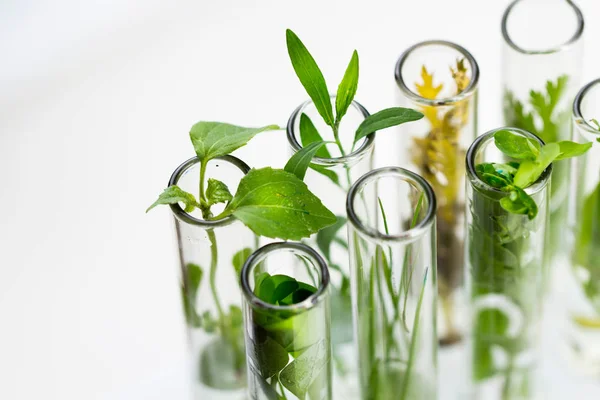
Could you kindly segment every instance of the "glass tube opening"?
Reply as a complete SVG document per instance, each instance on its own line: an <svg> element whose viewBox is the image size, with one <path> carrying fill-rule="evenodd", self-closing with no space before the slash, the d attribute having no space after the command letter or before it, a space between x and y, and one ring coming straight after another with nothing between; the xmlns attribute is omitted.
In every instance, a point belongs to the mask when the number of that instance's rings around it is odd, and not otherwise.
<svg viewBox="0 0 600 400"><path fill-rule="evenodd" d="M502 153L494 144L494 134L499 131L504 130L508 130L512 132L534 140L543 146L545 143L538 137L531 133L521 129L510 127L502 127L488 132L478 137L471 146L467 152L466 161L467 174L470 180L473 185L490 193L494 193L505 197L507 193L489 185L479 178L475 168L479 163L490 162L501 163L514 160ZM525 192L531 195L543 190L547 184L553 168L551 163L546 169L535 183L524 189Z"/></svg>
<svg viewBox="0 0 600 400"><path fill-rule="evenodd" d="M327 265L321 256L312 248L301 243L291 242L277 242L263 246L252 254L244 263L241 273L241 285L244 296L251 305L265 309L288 311L300 311L310 309L322 302L328 289L330 279ZM299 282L313 286L318 290L302 301L294 304L282 306L268 303L255 296L255 289L256 279L259 274L265 272L271 275L285 275L295 279Z"/></svg>
<svg viewBox="0 0 600 400"><path fill-rule="evenodd" d="M453 104L471 96L476 90L479 77L479 67L473 56L464 48L451 42L440 40L434 40L418 43L410 47L400 56L395 69L395 79L403 94L411 100L424 105L440 106ZM467 75L469 82L465 89L456 95L456 85L444 84L436 99L425 98L415 91L414 82L419 82L421 78L422 64L425 54L428 62L425 66L430 73L434 72L436 82L454 82L450 68L462 59L466 60Z"/></svg>
<svg viewBox="0 0 600 400"><path fill-rule="evenodd" d="M373 170L361 177L349 190L346 206L349 221L360 233L379 241L413 241L425 234L435 219L436 201L432 188L422 177L405 169L397 167L387 167ZM366 199L375 197L380 206L375 208L370 207Z"/></svg>
<svg viewBox="0 0 600 400"><path fill-rule="evenodd" d="M505 11L502 21L502 32L505 42L516 51L526 54L548 54L561 51L578 41L582 35L584 28L584 22L583 15L579 8L570 0L515 0Z"/></svg>
<svg viewBox="0 0 600 400"><path fill-rule="evenodd" d="M581 89L577 95L573 104L573 111L574 123L580 128L595 135L600 135L599 127L595 125L591 120L594 119L600 122L600 78L589 83Z"/></svg>
<svg viewBox="0 0 600 400"><path fill-rule="evenodd" d="M342 156L338 147L333 143L327 143L325 146L331 154L332 158L326 158L315 156L312 160L313 164L329 167L340 165L353 165L361 159L373 147L376 133L371 134L362 139L353 147L353 142L356 130L363 120L370 115L366 108L354 100L341 121L339 129L339 136L341 143L347 154ZM332 128L325 123L319 114L312 100L308 100L299 106L291 115L288 121L287 128L287 135L288 141L295 153L303 148L302 143L300 126L302 115L306 115L310 119L321 136L326 141L333 140ZM331 98L332 104L335 104L336 96L332 95Z"/></svg>
<svg viewBox="0 0 600 400"><path fill-rule="evenodd" d="M212 178L219 179L227 185L231 193L235 193L240 180L246 174L250 171L250 168L245 162L231 155L227 155L210 160L207 166L205 179ZM184 190L195 195L198 199L200 166L200 161L197 157L193 157L178 166L169 179L168 186L177 185ZM178 203L170 205L173 214L180 220L187 223L208 228L213 228L229 224L236 219L231 215L219 220L203 220L200 210L196 209L191 213L187 213ZM225 206L222 204L215 204L212 209L214 215L220 213Z"/></svg>

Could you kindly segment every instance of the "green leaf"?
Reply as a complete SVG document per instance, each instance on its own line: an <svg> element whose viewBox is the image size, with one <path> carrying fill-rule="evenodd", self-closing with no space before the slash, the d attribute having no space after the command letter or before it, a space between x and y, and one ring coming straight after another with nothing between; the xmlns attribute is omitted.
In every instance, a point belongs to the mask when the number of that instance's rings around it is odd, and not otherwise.
<svg viewBox="0 0 600 400"><path fill-rule="evenodd" d="M260 169L253 169L246 175L241 180L236 193L223 214L232 214L258 235L286 240L297 240L307 237L336 222L335 215L328 210L316 196L309 191L305 183L289 172L268 167Z"/></svg>
<svg viewBox="0 0 600 400"><path fill-rule="evenodd" d="M317 233L316 240L317 245L320 250L327 260L331 263L331 257L330 253L332 244L338 232L341 228L345 226L346 222L346 218L342 216L336 216L337 219L335 223L321 230Z"/></svg>
<svg viewBox="0 0 600 400"><path fill-rule="evenodd" d="M245 248L235 253L232 259L232 264L234 267L237 276L240 277L241 271L244 264L247 259L252 253L252 249L248 248Z"/></svg>
<svg viewBox="0 0 600 400"><path fill-rule="evenodd" d="M341 187L340 185L339 178L336 172L325 167L324 166L312 164L308 167L316 172L326 177L331 180L334 184Z"/></svg>
<svg viewBox="0 0 600 400"><path fill-rule="evenodd" d="M319 113L323 118L327 125L333 126L334 122L333 112L330 97L325 80L320 69L307 49L295 33L288 29L286 31L286 38L288 53L294 69L301 83L312 100Z"/></svg>
<svg viewBox="0 0 600 400"><path fill-rule="evenodd" d="M556 143L560 146L560 153L555 160L560 160L568 158L575 157L579 156L585 153L592 147L592 143L590 142L582 144L577 143L570 141L561 141Z"/></svg>
<svg viewBox="0 0 600 400"><path fill-rule="evenodd" d="M297 176L300 180L304 179L306 172L313 158L319 149L327 143L322 141L320 142L314 142L296 152L288 161L284 168L285 171L292 173Z"/></svg>
<svg viewBox="0 0 600 400"><path fill-rule="evenodd" d="M146 213L158 205L176 204L180 202L185 203L185 212L189 212L193 211L195 207L200 207L194 196L175 185L174 185L167 188L160 194L158 198L146 211Z"/></svg>
<svg viewBox="0 0 600 400"><path fill-rule="evenodd" d="M254 342L249 349L249 356L255 360L260 374L264 379L268 379L272 377L280 371L287 365L289 358L288 352L276 341L267 335L265 340L260 342Z"/></svg>
<svg viewBox="0 0 600 400"><path fill-rule="evenodd" d="M532 140L508 130L500 130L494 134L494 138L496 146L503 153L508 156L516 159L523 160L527 159L534 160L539 153L540 145Z"/></svg>
<svg viewBox="0 0 600 400"><path fill-rule="evenodd" d="M415 121L423 118L423 114L415 110L398 107L393 108L388 108L371 115L364 120L358 128L355 135L354 144L362 138L376 131L408 122Z"/></svg>
<svg viewBox="0 0 600 400"><path fill-rule="evenodd" d="M596 128L599 132L600 130L600 122L597 122L599 121L595 119L591 119L590 122L594 124L595 126L596 124Z"/></svg>
<svg viewBox="0 0 600 400"><path fill-rule="evenodd" d="M181 284L181 292L184 311L187 323L191 326L198 327L201 325L201 320L196 311L196 300L198 289L202 281L203 275L203 271L201 267L192 263L188 263L184 269L186 275L185 282Z"/></svg>
<svg viewBox="0 0 600 400"><path fill-rule="evenodd" d="M526 160L521 163L514 178L514 185L515 185L521 188L525 188L535 182L552 162L557 158L560 153L560 146L556 143L549 143L542 147L538 156L535 161Z"/></svg>
<svg viewBox="0 0 600 400"><path fill-rule="evenodd" d="M500 202L501 207L507 211L514 214L522 214L527 215L530 220L535 218L538 212L538 207L534 200L522 189L518 187L514 187L509 196L507 196L501 199Z"/></svg>
<svg viewBox="0 0 600 400"><path fill-rule="evenodd" d="M357 90L359 75L359 60L357 51L355 50L348 65L343 78L338 88L336 98L336 122L339 123L347 111L352 102Z"/></svg>
<svg viewBox="0 0 600 400"><path fill-rule="evenodd" d="M313 382L318 378L320 374L326 373L327 364L330 362L330 347L328 342L322 340L307 349L281 371L280 376L280 382L291 392L300 399L304 399L307 391Z"/></svg>
<svg viewBox="0 0 600 400"><path fill-rule="evenodd" d="M307 115L303 113L300 119L300 134L302 146L305 147L314 142L324 141L314 125L311 119ZM322 147L317 150L316 157L327 158L331 158L331 156L327 148L328 147Z"/></svg>
<svg viewBox="0 0 600 400"><path fill-rule="evenodd" d="M209 206L214 204L221 203L225 203L231 200L232 196L226 184L218 180L209 177L206 191L206 195L208 202Z"/></svg>
<svg viewBox="0 0 600 400"><path fill-rule="evenodd" d="M226 155L243 146L257 134L269 130L277 130L281 128L276 125L270 125L258 128L247 128L219 122L213 122L201 121L192 126L190 133L190 137L197 155L202 162L206 162L217 157Z"/></svg>
<svg viewBox="0 0 600 400"><path fill-rule="evenodd" d="M223 338L218 338L207 344L202 350L200 354L200 359L199 378L202 383L210 388L222 390L232 390L242 388L246 386L246 382L245 373L246 367L239 359L240 355L238 349L243 347L243 337L240 337L236 347L233 343Z"/></svg>

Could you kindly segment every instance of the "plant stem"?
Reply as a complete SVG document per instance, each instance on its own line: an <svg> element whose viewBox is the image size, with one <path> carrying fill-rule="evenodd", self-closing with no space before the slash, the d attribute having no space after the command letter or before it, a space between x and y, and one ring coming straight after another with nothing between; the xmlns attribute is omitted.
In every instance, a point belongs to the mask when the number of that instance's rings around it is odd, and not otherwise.
<svg viewBox="0 0 600 400"><path fill-rule="evenodd" d="M225 336L226 331L225 322L225 316L216 289L216 271L218 264L218 252L216 236L213 229L208 229L207 233L211 246L211 261L209 281L210 281L211 292L213 296L219 317L219 323L222 335ZM206 161L202 160L200 164L200 172L199 195L200 199L202 216L206 220L211 218L212 214L210 210L210 206L207 207L204 182L205 178L207 163Z"/></svg>
<svg viewBox="0 0 600 400"><path fill-rule="evenodd" d="M341 153L341 156L345 156L346 154L339 138L339 121L336 121L332 127L334 137L336 145L337 145Z"/></svg>

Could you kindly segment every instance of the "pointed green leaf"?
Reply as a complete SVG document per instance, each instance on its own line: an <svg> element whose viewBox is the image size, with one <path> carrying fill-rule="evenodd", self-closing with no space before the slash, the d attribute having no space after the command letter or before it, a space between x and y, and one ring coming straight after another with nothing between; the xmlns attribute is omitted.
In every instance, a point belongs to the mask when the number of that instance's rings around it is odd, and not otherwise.
<svg viewBox="0 0 600 400"><path fill-rule="evenodd" d="M307 237L336 222L334 214L329 211L315 195L311 193L305 184L293 174L283 170L269 168L253 169L246 175L241 180L234 198L226 208L225 213L234 215L258 235L286 240L297 240Z"/></svg>
<svg viewBox="0 0 600 400"><path fill-rule="evenodd" d="M247 259L252 253L252 249L248 248L245 248L235 253L232 259L232 264L234 267L237 276L240 277L241 271L244 264Z"/></svg>
<svg viewBox="0 0 600 400"><path fill-rule="evenodd" d="M340 187L341 187L339 180L339 178L336 172L325 167L321 165L318 165L312 164L308 167L316 172L326 177L331 180L334 184Z"/></svg>
<svg viewBox="0 0 600 400"><path fill-rule="evenodd" d="M354 143L355 143L362 138L376 131L408 122L415 121L423 118L423 114L415 110L398 107L393 108L388 108L371 115L364 120L358 128L355 135Z"/></svg>
<svg viewBox="0 0 600 400"><path fill-rule="evenodd" d="M346 218L342 216L337 216L337 221L333 224L321 230L317 233L316 240L317 245L320 250L328 261L331 262L330 253L331 249L331 245L336 237L340 229L345 226L346 222Z"/></svg>
<svg viewBox="0 0 600 400"><path fill-rule="evenodd" d="M568 158L575 157L579 156L585 153L592 147L592 143L590 142L582 144L577 143L570 141L561 141L556 143L560 146L560 154L556 158L556 160L560 160Z"/></svg>
<svg viewBox="0 0 600 400"><path fill-rule="evenodd" d="M281 371L280 376L280 381L286 388L300 399L304 399L307 391L313 382L317 379L319 375L326 372L327 365L330 361L330 347L328 342L322 340L307 349Z"/></svg>
<svg viewBox="0 0 600 400"><path fill-rule="evenodd" d="M335 119L338 124L346 113L353 100L357 90L359 75L359 60L357 51L355 50L349 63L342 80L338 88L336 98L336 115Z"/></svg>
<svg viewBox="0 0 600 400"><path fill-rule="evenodd" d="M189 212L193 211L195 207L200 207L193 195L183 190L177 186L173 185L165 189L159 196L159 197L146 211L146 213L158 205L176 204L180 202L185 204L185 212Z"/></svg>
<svg viewBox="0 0 600 400"><path fill-rule="evenodd" d="M303 113L300 119L300 134L302 146L305 147L314 142L324 141L323 139L317 130L312 121L307 115ZM323 158L332 158L326 146L324 146L317 151L316 156Z"/></svg>
<svg viewBox="0 0 600 400"><path fill-rule="evenodd" d="M208 202L209 206L214 204L221 203L225 203L231 200L232 196L226 184L218 180L211 178L209 178L207 187L206 191L206 195Z"/></svg>
<svg viewBox="0 0 600 400"><path fill-rule="evenodd" d="M243 146L257 134L265 131L281 129L276 125L270 125L258 128L247 128L219 122L213 122L201 121L192 126L190 133L190 137L197 155L199 159L205 162L216 157L227 155L239 148Z"/></svg>
<svg viewBox="0 0 600 400"><path fill-rule="evenodd" d="M496 147L506 155L513 158L521 160L527 159L534 160L539 152L540 144L532 140L519 134L517 134L509 130L500 130L494 134L494 139Z"/></svg>
<svg viewBox="0 0 600 400"><path fill-rule="evenodd" d="M288 53L294 69L300 81L320 114L329 127L334 125L334 119L330 96L322 73L315 61L307 49L295 33L288 29L286 32L286 37Z"/></svg>
<svg viewBox="0 0 600 400"><path fill-rule="evenodd" d="M599 121L595 119L591 119L590 122L591 122L595 125L597 130L600 131L600 122L597 122Z"/></svg>
<svg viewBox="0 0 600 400"><path fill-rule="evenodd" d="M285 171L292 173L302 180L304 179L307 170L313 158L319 149L327 143L322 141L320 142L314 142L296 152L288 161L284 168Z"/></svg>

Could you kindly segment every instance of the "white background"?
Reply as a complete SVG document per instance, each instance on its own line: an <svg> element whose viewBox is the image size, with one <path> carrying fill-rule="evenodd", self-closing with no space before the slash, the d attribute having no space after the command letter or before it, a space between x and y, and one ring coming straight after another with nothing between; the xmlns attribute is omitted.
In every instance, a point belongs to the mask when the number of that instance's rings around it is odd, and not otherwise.
<svg viewBox="0 0 600 400"><path fill-rule="evenodd" d="M181 161L193 155L187 132L196 120L222 120L248 126L285 123L290 112L306 97L290 66L285 46L285 27L297 32L316 58L329 82L338 82L355 47L361 58L361 77L357 99L372 111L394 105L393 64L407 46L425 39L442 38L460 43L472 52L480 64L480 133L500 125L500 19L507 0L284 1L224 0L180 2L151 0L61 1L2 0L0 8L0 399L185 399L189 385L183 371L185 348L184 326L178 296L173 235L168 211L161 208L147 215L143 212L165 185L170 173ZM551 346L545 351L553 361L543 370L551 399L573 398L584 399L600 398L592 382L571 377ZM596 0L578 1L586 17L584 83L599 76L600 3ZM268 133L241 153L249 164L282 166L287 153L283 131ZM380 145L377 164L383 165L393 150ZM258 156L261 145L269 150Z"/></svg>

